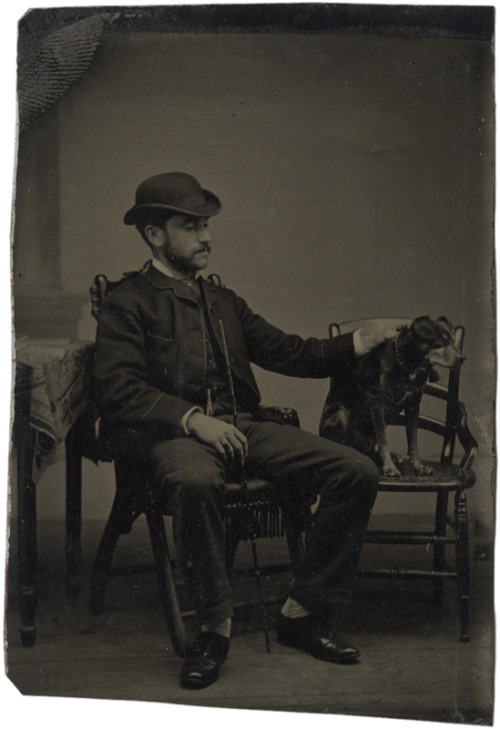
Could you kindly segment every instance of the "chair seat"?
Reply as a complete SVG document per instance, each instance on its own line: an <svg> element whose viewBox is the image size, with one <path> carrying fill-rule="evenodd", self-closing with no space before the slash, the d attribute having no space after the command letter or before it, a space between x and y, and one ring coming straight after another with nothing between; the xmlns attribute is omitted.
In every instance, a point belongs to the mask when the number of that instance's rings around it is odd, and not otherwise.
<svg viewBox="0 0 500 729"><path fill-rule="evenodd" d="M471 488L475 481L475 474L471 469L464 470L458 465L442 463L438 461L423 460L425 464L431 466L433 470L433 475L417 475L409 461L397 465L401 473L401 477L381 477L379 484L379 491L437 492L461 490Z"/></svg>
<svg viewBox="0 0 500 729"><path fill-rule="evenodd" d="M247 498L252 504L256 501L266 501L276 497L276 486L267 480L253 477L247 479ZM239 505L244 501L243 496L244 496L242 484L237 482L230 482L225 485L226 499L226 506Z"/></svg>

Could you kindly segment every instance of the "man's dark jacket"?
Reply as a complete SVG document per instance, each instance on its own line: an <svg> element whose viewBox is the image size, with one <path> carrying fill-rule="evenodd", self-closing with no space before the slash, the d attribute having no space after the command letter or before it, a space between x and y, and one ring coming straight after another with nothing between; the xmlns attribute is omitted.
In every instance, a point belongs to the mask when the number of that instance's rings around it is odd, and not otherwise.
<svg viewBox="0 0 500 729"><path fill-rule="evenodd" d="M161 429L167 436L180 435L179 424L184 414L196 404L205 409L207 397L206 387L207 357L204 317L195 283L190 290L187 284L167 276L151 265L145 272L138 272L128 277L106 296L99 317L94 366L94 380L101 416L111 428L118 426ZM286 334L252 312L245 302L231 290L217 285L200 277L215 335L219 337L218 321L223 323L235 389L244 396L245 409L252 411L259 408L260 395L250 363L275 372L296 377L326 378L331 376L335 366L350 364L354 357L352 333L332 339L307 338Z"/></svg>

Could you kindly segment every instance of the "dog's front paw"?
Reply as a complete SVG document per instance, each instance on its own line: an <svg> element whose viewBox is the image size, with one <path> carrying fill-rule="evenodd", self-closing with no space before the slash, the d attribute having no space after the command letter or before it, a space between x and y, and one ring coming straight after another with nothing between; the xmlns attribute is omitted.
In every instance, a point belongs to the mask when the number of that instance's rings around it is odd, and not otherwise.
<svg viewBox="0 0 500 729"><path fill-rule="evenodd" d="M382 472L385 477L394 478L401 476L401 474L397 467L396 467L393 462L392 464L383 465Z"/></svg>
<svg viewBox="0 0 500 729"><path fill-rule="evenodd" d="M413 459L415 460L411 460L412 467L419 476L430 475L434 474L433 468L423 463L422 461Z"/></svg>

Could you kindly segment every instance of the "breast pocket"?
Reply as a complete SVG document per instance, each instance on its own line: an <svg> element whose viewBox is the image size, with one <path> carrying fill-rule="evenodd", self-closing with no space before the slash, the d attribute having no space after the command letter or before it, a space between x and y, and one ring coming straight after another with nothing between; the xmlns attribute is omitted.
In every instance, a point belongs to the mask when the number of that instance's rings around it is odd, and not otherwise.
<svg viewBox="0 0 500 729"><path fill-rule="evenodd" d="M165 381L165 378L173 382L176 378L178 350L178 341L174 338L170 338L148 333L147 336L147 348L149 369L153 376L154 380Z"/></svg>

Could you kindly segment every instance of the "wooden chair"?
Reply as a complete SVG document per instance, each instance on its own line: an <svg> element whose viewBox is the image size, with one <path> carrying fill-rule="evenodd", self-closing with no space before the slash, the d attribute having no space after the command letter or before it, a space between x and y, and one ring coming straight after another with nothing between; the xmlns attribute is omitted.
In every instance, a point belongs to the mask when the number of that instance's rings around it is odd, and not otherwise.
<svg viewBox="0 0 500 729"><path fill-rule="evenodd" d="M184 618L193 612L181 608L175 577L176 570L165 528L164 516L170 516L152 488L152 480L146 468L123 459L114 461L116 491L111 511L95 557L91 578L89 610L95 615L104 611L106 585L112 570L112 561L119 537L130 532L134 521L143 513L146 517L158 580L160 596L172 644L176 653L183 657L186 645ZM290 563L270 566L258 570L261 576L271 572L293 570L303 548L303 534L308 527L312 502L280 504L276 486L270 482L249 477L246 498L239 483L229 483L226 487L226 570L231 573L238 545L242 541L249 541L254 531L256 539L286 536L290 559ZM98 320L102 303L106 295L123 280L111 282L103 275L97 275L90 289L93 316ZM289 408L268 408L296 427L300 427L297 413ZM104 444L100 460L112 460Z"/></svg>
<svg viewBox="0 0 500 729"><path fill-rule="evenodd" d="M398 466L402 477L392 478L381 477L379 491L419 494L430 493L435 495L434 527L432 531L425 532L392 530L376 531L369 528L365 535L365 542L370 543L394 545L425 545L433 549L433 560L432 569L393 569L383 568L368 570L359 570L358 575L371 577L400 578L432 578L435 598L441 599L445 579L450 578L456 580L458 587L460 631L460 640L467 642L470 638L469 624L470 580L468 522L466 491L475 484L475 475L472 468L477 449L477 443L468 429L466 408L459 398L459 389L461 365L448 370L437 367L441 378L439 382L426 384L422 401L418 426L419 430L433 433L438 439L434 453L440 452L439 459L423 460L434 468L431 476L417 476L408 461ZM329 332L332 337L361 328L377 331L401 319L375 318L330 324ZM464 337L464 326L457 326L455 332L455 346L462 353ZM454 561L451 567L446 562L446 545L454 546ZM458 442L463 451L459 460L455 459L455 448ZM400 415L392 425L404 426L404 416ZM450 515L449 502L453 495L453 510Z"/></svg>

